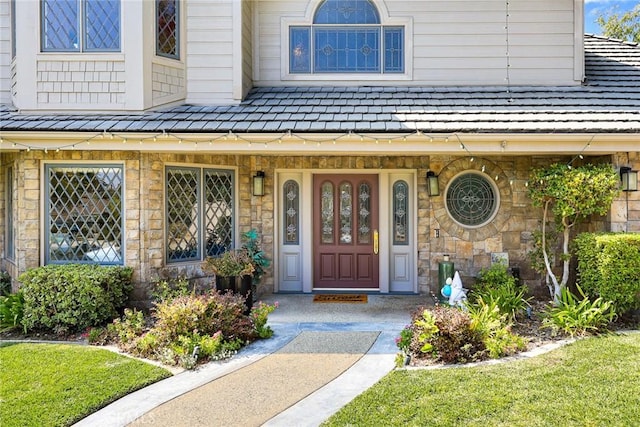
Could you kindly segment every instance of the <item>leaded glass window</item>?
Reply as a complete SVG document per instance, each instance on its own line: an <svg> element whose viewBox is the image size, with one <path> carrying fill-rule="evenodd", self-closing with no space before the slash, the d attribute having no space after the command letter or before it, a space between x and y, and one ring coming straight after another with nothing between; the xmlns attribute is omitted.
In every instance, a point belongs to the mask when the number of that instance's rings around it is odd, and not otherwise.
<svg viewBox="0 0 640 427"><path fill-rule="evenodd" d="M179 0L156 0L156 12L157 16L156 37L156 55L163 56L175 59L179 59Z"/></svg>
<svg viewBox="0 0 640 427"><path fill-rule="evenodd" d="M199 261L208 256L218 256L234 247L235 212L234 203L234 175L232 171L226 170L191 167L168 166L166 171L166 257L168 262Z"/></svg>
<svg viewBox="0 0 640 427"><path fill-rule="evenodd" d="M123 264L123 167L118 165L45 165L46 186L46 206L45 261L52 264L77 263Z"/></svg>
<svg viewBox="0 0 640 427"><path fill-rule="evenodd" d="M120 20L121 9L120 0L42 0L41 14L42 38L41 42L43 52L57 52L120 51Z"/></svg>
<svg viewBox="0 0 640 427"><path fill-rule="evenodd" d="M339 186L339 201L340 205L339 209L340 233L340 244L351 244L353 241L352 235L353 227L353 220L352 216L353 208L353 194L352 185L349 183L344 183Z"/></svg>
<svg viewBox="0 0 640 427"><path fill-rule="evenodd" d="M459 175L452 180L446 191L446 208L450 216L460 225L472 228L481 226L491 221L497 212L499 202L497 190L494 185L484 174L473 172L467 172Z"/></svg>
<svg viewBox="0 0 640 427"><path fill-rule="evenodd" d="M408 184L404 181L397 181L393 186L393 245L409 245L408 234L408 205L409 201L408 188Z"/></svg>
<svg viewBox="0 0 640 427"><path fill-rule="evenodd" d="M287 180L283 186L283 196L284 216L283 220L284 226L284 245L295 245L299 244L299 186L297 182L293 180Z"/></svg>
<svg viewBox="0 0 640 427"><path fill-rule="evenodd" d="M14 222L14 212L13 208L14 204L14 180L13 167L9 165L6 169L5 203L6 217L6 228L5 239L6 258L10 260L15 260L15 245Z"/></svg>
<svg viewBox="0 0 640 427"><path fill-rule="evenodd" d="M332 183L328 182L322 183L321 192L321 206L322 228L322 243L326 244L330 244L334 243L334 189Z"/></svg>
<svg viewBox="0 0 640 427"><path fill-rule="evenodd" d="M289 30L289 73L404 73L404 26L382 26L378 11L370 0L325 0L316 11L312 25L304 26L292 26Z"/></svg>
<svg viewBox="0 0 640 427"><path fill-rule="evenodd" d="M359 186L358 195L358 244L367 244L371 242L371 189L369 185L365 183L361 183Z"/></svg>

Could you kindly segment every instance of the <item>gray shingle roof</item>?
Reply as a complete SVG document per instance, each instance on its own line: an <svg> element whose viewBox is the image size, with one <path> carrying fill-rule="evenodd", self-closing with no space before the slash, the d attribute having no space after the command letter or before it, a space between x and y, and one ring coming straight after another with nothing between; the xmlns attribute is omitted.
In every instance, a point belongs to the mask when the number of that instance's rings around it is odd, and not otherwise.
<svg viewBox="0 0 640 427"><path fill-rule="evenodd" d="M231 131L238 133L311 132L402 132L419 129L425 132L462 133L531 133L540 132L571 133L576 132L640 133L640 47L636 44L589 35L585 35L586 64L586 83L580 86L510 86L422 87L403 86L397 87L255 87L239 106L205 106L183 105L160 111L153 111L137 115L21 114L5 106L0 111L1 128L7 131L42 131L48 129L71 131L165 132L219 133Z"/></svg>

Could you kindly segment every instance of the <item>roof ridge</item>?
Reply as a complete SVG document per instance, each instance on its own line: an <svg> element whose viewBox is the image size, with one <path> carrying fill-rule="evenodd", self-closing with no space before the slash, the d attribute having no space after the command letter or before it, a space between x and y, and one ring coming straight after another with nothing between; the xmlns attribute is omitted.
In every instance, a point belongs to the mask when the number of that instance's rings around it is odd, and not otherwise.
<svg viewBox="0 0 640 427"><path fill-rule="evenodd" d="M602 35L598 35L589 33L585 33L584 35L586 39L588 37L592 38L609 41L634 47L638 47L639 43L620 39L609 37Z"/></svg>

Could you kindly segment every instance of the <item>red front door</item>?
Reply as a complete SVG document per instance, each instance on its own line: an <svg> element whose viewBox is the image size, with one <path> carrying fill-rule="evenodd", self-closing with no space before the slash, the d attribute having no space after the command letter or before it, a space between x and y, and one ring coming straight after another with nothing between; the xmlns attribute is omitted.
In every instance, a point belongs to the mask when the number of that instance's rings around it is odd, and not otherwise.
<svg viewBox="0 0 640 427"><path fill-rule="evenodd" d="M378 175L314 175L314 214L313 218L314 254L314 289L379 289L378 252Z"/></svg>

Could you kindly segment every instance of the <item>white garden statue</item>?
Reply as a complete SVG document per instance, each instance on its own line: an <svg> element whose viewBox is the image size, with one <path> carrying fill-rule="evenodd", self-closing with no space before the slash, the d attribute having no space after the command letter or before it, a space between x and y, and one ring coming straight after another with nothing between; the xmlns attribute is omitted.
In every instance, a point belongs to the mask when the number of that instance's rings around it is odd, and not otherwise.
<svg viewBox="0 0 640 427"><path fill-rule="evenodd" d="M461 279L458 271L456 271L453 278L451 285L451 293L449 297L449 305L464 308L464 303L467 299L466 294L467 290L463 288Z"/></svg>

